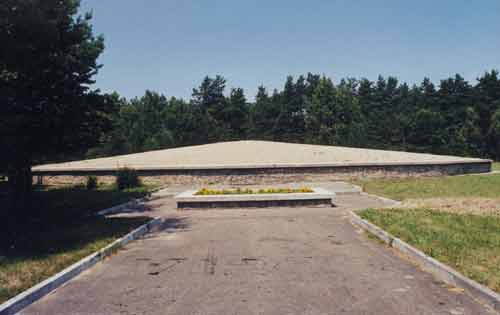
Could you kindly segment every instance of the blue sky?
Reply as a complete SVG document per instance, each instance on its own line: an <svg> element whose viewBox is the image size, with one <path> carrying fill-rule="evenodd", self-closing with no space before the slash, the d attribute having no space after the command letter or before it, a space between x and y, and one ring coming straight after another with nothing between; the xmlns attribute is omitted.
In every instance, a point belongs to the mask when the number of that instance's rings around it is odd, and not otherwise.
<svg viewBox="0 0 500 315"><path fill-rule="evenodd" d="M253 98L258 86L262 84L270 89L281 88L287 75L297 75L309 72L324 74L338 80L346 76L375 80L380 73L385 76L392 75L411 84L420 82L426 76L436 82L458 72L472 82L485 71L500 68L500 0L434 0L408 1L397 0L293 1L270 0L264 1L211 0L204 1L174 0L82 0L82 11L94 10L94 32L105 36L106 49L100 60L104 66L96 78L96 86L105 92L116 91L129 98L143 94L147 88L171 96L189 98L193 87L198 85L204 76L223 75L228 81L228 87L243 87L249 100Z"/></svg>

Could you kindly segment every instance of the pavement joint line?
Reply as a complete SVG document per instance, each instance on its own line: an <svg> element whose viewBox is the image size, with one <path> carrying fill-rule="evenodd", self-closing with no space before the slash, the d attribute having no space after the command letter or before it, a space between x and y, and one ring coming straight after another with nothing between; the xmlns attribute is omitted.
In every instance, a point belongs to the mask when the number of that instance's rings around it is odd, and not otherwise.
<svg viewBox="0 0 500 315"><path fill-rule="evenodd" d="M450 285L464 289L470 296L484 303L498 312L500 311L500 295L487 287L482 285L471 279L466 277L454 269L446 265L427 255L400 239L395 237L381 228L364 219L357 215L354 211L350 211L351 217L351 223L359 227L380 239L389 246L397 250L405 255L418 265L424 270L430 273L438 279Z"/></svg>
<svg viewBox="0 0 500 315"><path fill-rule="evenodd" d="M0 305L0 315L11 315L16 314L28 306L50 293L77 276L84 271L89 269L101 261L110 256L120 248L154 230L160 226L164 221L162 217L157 217L135 229L127 234L101 249L89 255L47 279L13 297Z"/></svg>

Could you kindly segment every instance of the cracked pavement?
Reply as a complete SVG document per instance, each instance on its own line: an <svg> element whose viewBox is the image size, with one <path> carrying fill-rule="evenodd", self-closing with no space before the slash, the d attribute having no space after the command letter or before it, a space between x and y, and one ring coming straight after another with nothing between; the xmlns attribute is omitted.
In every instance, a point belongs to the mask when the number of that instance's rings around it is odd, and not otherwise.
<svg viewBox="0 0 500 315"><path fill-rule="evenodd" d="M338 207L250 209L175 211L168 196L150 203L151 214L167 217L164 229L131 243L110 258L92 268L24 310L22 314L259 314L492 314L495 313L463 293L440 282L379 242L368 237L349 222L348 210L385 205L383 200L356 193L338 195L337 202Z"/></svg>

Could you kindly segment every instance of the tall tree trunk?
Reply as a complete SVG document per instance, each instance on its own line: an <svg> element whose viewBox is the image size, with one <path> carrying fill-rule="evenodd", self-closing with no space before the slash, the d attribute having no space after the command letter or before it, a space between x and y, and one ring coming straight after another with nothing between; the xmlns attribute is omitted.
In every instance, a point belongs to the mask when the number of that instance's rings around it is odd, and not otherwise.
<svg viewBox="0 0 500 315"><path fill-rule="evenodd" d="M32 186L32 175L31 166L28 164L19 164L9 168L8 173L8 182L10 191L9 191L11 206L11 210L17 215L24 213L29 210L31 204Z"/></svg>

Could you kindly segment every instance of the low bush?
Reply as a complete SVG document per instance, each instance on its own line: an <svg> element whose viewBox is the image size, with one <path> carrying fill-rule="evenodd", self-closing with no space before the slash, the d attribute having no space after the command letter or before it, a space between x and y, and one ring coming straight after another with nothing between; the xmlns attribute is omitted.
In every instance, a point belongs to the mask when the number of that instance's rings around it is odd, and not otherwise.
<svg viewBox="0 0 500 315"><path fill-rule="evenodd" d="M86 189L88 190L92 190L97 188L98 186L98 181L96 176L87 176L86 185Z"/></svg>
<svg viewBox="0 0 500 315"><path fill-rule="evenodd" d="M116 177L116 184L118 189L122 190L124 189L137 187L141 186L141 183L136 170L129 168L122 168L117 172Z"/></svg>

